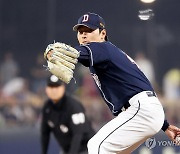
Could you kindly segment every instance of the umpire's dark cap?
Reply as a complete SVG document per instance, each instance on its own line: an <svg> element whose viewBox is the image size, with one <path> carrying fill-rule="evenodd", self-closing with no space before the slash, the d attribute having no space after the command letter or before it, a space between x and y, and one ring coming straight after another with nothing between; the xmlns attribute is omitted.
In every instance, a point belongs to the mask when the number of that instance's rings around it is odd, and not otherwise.
<svg viewBox="0 0 180 154"><path fill-rule="evenodd" d="M51 75L47 80L47 86L52 87L57 87L65 84L54 75Z"/></svg>
<svg viewBox="0 0 180 154"><path fill-rule="evenodd" d="M97 14L88 12L88 13L85 14L81 16L78 20L78 24L76 24L73 28L74 31L77 31L79 26L85 26L94 30L98 28L103 29L105 28L105 22L103 18Z"/></svg>

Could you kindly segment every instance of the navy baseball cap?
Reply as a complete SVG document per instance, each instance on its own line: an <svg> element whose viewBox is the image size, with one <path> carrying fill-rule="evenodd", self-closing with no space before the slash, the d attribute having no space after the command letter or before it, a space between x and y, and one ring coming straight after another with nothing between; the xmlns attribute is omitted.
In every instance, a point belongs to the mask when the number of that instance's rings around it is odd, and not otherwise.
<svg viewBox="0 0 180 154"><path fill-rule="evenodd" d="M78 24L76 24L73 28L74 31L77 31L79 26L85 26L89 28L94 30L98 28L100 29L104 29L105 27L105 22L103 18L97 14L88 12L88 13L85 14L81 16L78 20Z"/></svg>
<svg viewBox="0 0 180 154"><path fill-rule="evenodd" d="M47 80L47 86L52 87L57 87L62 85L65 84L54 75L51 75Z"/></svg>

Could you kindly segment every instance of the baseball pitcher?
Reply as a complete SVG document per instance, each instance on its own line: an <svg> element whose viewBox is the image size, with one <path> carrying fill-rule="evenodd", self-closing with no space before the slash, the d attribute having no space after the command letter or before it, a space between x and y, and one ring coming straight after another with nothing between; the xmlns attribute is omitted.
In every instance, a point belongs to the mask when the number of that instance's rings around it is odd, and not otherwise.
<svg viewBox="0 0 180 154"><path fill-rule="evenodd" d="M180 133L180 129L175 126L169 124L165 119L164 110L151 84L147 78L138 67L133 59L131 58L124 52L109 41L108 40L104 19L100 16L94 13L86 13L79 18L77 23L72 29L77 32L77 38L80 44L74 48L66 44L57 42L49 45L44 53L44 56L48 63L49 71L68 84L73 77L73 71L77 62L79 62L90 69L91 74L105 102L111 111L115 118L102 127L88 142L88 150L89 154L126 154L130 153L134 150L148 138L156 134L162 129L168 136L171 140L175 141Z"/></svg>

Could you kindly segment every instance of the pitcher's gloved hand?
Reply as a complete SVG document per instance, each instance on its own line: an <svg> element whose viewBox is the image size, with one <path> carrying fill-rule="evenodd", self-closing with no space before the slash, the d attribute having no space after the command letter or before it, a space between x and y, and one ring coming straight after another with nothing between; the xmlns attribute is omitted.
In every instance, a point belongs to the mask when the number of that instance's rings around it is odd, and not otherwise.
<svg viewBox="0 0 180 154"><path fill-rule="evenodd" d="M73 77L73 70L75 69L75 65L78 61L79 53L77 50L70 46L64 43L56 42L57 43L49 44L47 47L44 53L44 57L47 61L48 65L48 70L53 74L59 78L59 79L68 84L71 80Z"/></svg>

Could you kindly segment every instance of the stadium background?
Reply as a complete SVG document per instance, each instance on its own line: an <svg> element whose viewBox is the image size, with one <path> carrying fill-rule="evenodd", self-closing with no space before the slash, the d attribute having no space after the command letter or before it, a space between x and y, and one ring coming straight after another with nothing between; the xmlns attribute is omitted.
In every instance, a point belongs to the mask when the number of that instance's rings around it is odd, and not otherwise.
<svg viewBox="0 0 180 154"><path fill-rule="evenodd" d="M155 77L153 84L164 106L167 117L171 123L180 126L180 75L179 71L180 67L180 22L179 18L180 12L180 0L157 0L152 4L145 5L138 0L116 0L112 1L106 0L96 0L87 1L77 0L73 1L65 0L33 0L29 1L15 0L0 0L0 61L1 65L0 80L0 154L23 153L40 153L39 132L40 112L45 96L43 91L45 80L48 74L42 66L45 62L42 57L44 50L48 44L53 42L54 40L64 42L73 45L77 45L76 37L76 33L72 31L73 24L76 24L78 17L87 12L94 12L99 14L105 19L108 35L110 40L133 58L135 58L138 51L144 53L152 63L154 67ZM102 100L96 91L87 70L83 67L78 65L75 75L77 82L76 86L72 81L68 87L68 91L76 95L84 104L96 130L97 130L112 117L106 107L102 104ZM9 53L17 65L17 72L10 76L3 75L10 70L2 68L8 53ZM18 78L18 81L24 85L12 92L6 91L8 95L6 97L3 92L9 81ZM152 20L143 21L138 18L138 14L139 10L149 9L153 9L155 15ZM175 154L180 152L177 147L170 145L165 145L154 148L155 152L163 153L162 149L167 148L173 149ZM54 139L50 153L58 153L58 148ZM157 135L157 139L163 141L167 139L162 132ZM93 109L95 116L91 115ZM38 57L42 60L37 62ZM175 68L176 72L172 73ZM13 90L13 82L11 86ZM134 153L140 153L139 151Z"/></svg>

